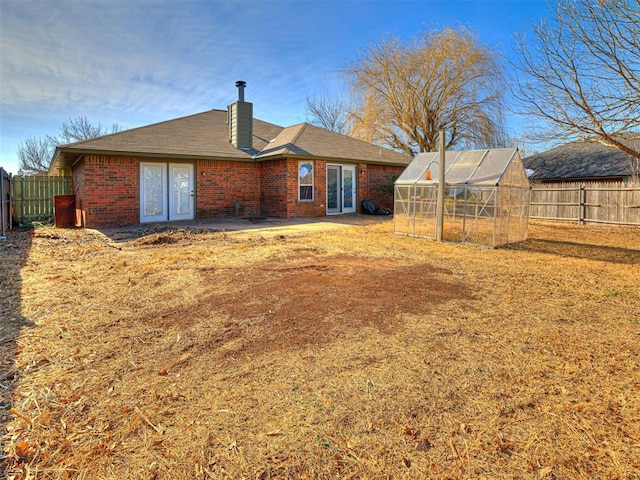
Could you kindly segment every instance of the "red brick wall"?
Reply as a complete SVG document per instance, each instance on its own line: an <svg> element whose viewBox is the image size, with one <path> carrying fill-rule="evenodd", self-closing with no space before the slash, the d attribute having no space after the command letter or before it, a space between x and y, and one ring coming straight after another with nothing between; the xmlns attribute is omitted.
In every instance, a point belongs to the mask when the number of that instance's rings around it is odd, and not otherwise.
<svg viewBox="0 0 640 480"><path fill-rule="evenodd" d="M196 163L196 218L228 217L232 216L251 217L260 215L260 165L255 163L224 161L202 161Z"/></svg>
<svg viewBox="0 0 640 480"><path fill-rule="evenodd" d="M369 192L368 173L369 165L365 164L358 164L357 169L357 179L358 183L357 188L357 202L356 211L359 213L363 213L362 202L363 199L369 199Z"/></svg>
<svg viewBox="0 0 640 480"><path fill-rule="evenodd" d="M282 217L302 217L321 216L325 215L326 177L326 165L324 161L312 161L314 168L314 199L310 201L298 201L298 169L299 159L281 159L261 163L261 200L262 214L267 216Z"/></svg>
<svg viewBox="0 0 640 480"><path fill-rule="evenodd" d="M326 212L326 162L319 160L312 161L314 165L314 201L298 201L298 159L282 159L259 163L220 161L197 161L195 168L196 200L196 219L237 216L248 217L264 215L279 217L295 217L324 216ZM139 158L133 157L87 155L73 167L73 179L76 196L77 216L81 224L88 227L109 226L139 223ZM358 211L362 212L361 201L366 198L381 206L393 208L393 195L384 193L380 186L389 182L392 176L400 174L405 167L394 167L357 164L357 189Z"/></svg>
<svg viewBox="0 0 640 480"><path fill-rule="evenodd" d="M138 159L134 157L123 157L92 155L87 155L79 168L74 168L74 184L77 190L77 200L83 224L88 227L121 225L139 223L139 178ZM80 183L75 183L76 177Z"/></svg>
<svg viewBox="0 0 640 480"><path fill-rule="evenodd" d="M290 188L288 180L288 169L287 160L282 159L260 163L260 192L261 214L266 216L279 217L287 217L287 198Z"/></svg>
<svg viewBox="0 0 640 480"><path fill-rule="evenodd" d="M359 177L361 184L360 190L361 194L358 200L360 204L358 209L359 213L363 211L361 205L362 199L368 199L378 206L382 206L388 208L393 209L393 193L385 193L381 186L390 183L393 176L398 176L404 171L405 167L373 165L359 165L360 169L364 169L366 174L360 174Z"/></svg>
<svg viewBox="0 0 640 480"><path fill-rule="evenodd" d="M287 181L287 188L290 193L287 199L287 217L309 217L324 216L326 213L325 201L326 203L326 162L319 160L311 161L314 167L314 197L312 201L303 200L305 201L298 200L299 194L299 181L298 177L299 159L287 159L288 170Z"/></svg>

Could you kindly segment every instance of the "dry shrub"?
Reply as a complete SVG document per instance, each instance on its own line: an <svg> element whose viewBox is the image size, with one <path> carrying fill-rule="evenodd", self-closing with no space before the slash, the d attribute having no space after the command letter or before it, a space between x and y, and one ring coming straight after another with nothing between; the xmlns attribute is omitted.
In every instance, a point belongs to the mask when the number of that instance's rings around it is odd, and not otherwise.
<svg viewBox="0 0 640 480"><path fill-rule="evenodd" d="M3 317L2 369L4 473L7 478L142 478L159 479L204 478L262 479L279 478L640 478L640 229L533 223L528 242L498 251L393 235L389 221L377 225L308 232L280 230L231 233L169 230L153 231L118 242L92 230L36 230L32 236L16 235L1 245Z"/></svg>

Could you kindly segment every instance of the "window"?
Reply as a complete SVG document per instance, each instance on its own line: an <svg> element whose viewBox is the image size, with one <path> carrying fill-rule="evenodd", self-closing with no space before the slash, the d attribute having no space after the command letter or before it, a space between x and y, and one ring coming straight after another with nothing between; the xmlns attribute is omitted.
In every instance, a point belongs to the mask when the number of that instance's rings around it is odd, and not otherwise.
<svg viewBox="0 0 640 480"><path fill-rule="evenodd" d="M313 162L299 162L298 168L299 168L298 174L299 186L299 201L311 201L314 199L313 182Z"/></svg>

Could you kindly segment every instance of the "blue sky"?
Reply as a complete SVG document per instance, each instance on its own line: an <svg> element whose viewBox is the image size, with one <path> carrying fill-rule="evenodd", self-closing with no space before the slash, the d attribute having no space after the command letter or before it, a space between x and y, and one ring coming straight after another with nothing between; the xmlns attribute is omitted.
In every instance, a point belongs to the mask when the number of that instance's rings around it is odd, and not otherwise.
<svg viewBox="0 0 640 480"><path fill-rule="evenodd" d="M546 0L389 1L255 0L235 1L155 0L0 0L0 165L14 173L18 172L17 143L27 137L58 133L60 125L71 117L86 116L92 123L110 127L114 122L127 129L216 108L223 109L238 96L234 81L246 80L245 99L253 103L255 117L285 126L306 121L306 96L335 92L340 88L339 69L358 57L364 48L387 33L408 39L425 30L461 24L476 32L481 41L506 57L512 53L515 33L525 31L549 13ZM518 119L511 119L511 125L517 135Z"/></svg>

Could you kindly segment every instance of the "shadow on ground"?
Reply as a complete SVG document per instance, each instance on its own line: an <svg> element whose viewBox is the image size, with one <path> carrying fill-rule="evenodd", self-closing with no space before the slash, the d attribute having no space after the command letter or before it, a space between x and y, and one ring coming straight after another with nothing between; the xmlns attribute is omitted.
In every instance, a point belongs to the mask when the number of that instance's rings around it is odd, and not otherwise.
<svg viewBox="0 0 640 480"><path fill-rule="evenodd" d="M526 242L516 245L516 249L527 251L561 256L566 257L579 258L600 261L608 263L631 264L640 264L640 250L616 247L586 244L564 241L533 238L529 238Z"/></svg>
<svg viewBox="0 0 640 480"><path fill-rule="evenodd" d="M32 243L32 231L12 230L7 232L7 238L0 241L0 389L0 444L7 445L12 442L7 441L10 435L7 428L11 415L14 388L19 378L16 362L20 347L19 339L23 329L33 325L31 321L21 315L22 305L21 291L22 287L21 276L21 271L27 260ZM0 473L5 471L8 452L0 450Z"/></svg>

